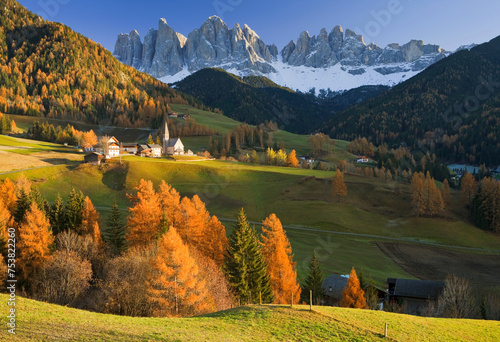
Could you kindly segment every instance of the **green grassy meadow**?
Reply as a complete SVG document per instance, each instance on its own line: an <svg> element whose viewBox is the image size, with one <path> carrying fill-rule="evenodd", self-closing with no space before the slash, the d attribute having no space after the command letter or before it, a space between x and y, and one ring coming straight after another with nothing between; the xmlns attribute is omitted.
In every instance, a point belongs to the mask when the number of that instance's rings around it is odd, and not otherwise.
<svg viewBox="0 0 500 342"><path fill-rule="evenodd" d="M309 307L296 305L292 308L285 306L246 306L202 316L187 318L138 318L99 314L31 300L18 296L16 300L17 326L15 335L9 334L6 328L6 313L1 318L3 327L0 331L0 340L10 341L177 341L384 341L384 324L389 323L388 338L395 341L498 341L500 337L500 327L497 322L488 321L441 319L416 317L376 311L322 307L314 307L313 312L309 311ZM0 301L6 304L8 296L1 293Z"/></svg>
<svg viewBox="0 0 500 342"><path fill-rule="evenodd" d="M459 213L459 206L450 208L447 218L416 218L411 214L409 185L392 183L384 180L347 175L345 179L349 190L349 196L340 202L332 197L329 190L329 180L334 176L334 172L305 169L297 169L221 161L178 161L130 156L123 158L123 165L115 161L99 167L88 165L63 165L0 176L0 179L17 177L22 174L35 181L43 195L52 202L59 193L66 198L73 187L90 197L104 218L115 199L124 210L130 205L126 194L131 192L141 179L151 180L156 186L163 180L172 185L184 196L198 195L206 204L210 212L218 216L230 232L234 223L224 219L234 219L241 208L245 208L250 221L261 222L272 213L276 213L286 227L295 255L299 278L303 278L307 270L307 264L314 248L318 252L325 274L337 273L347 274L353 266L371 276L382 287L387 277L414 278L376 247L376 241L386 241L375 237L355 236L330 233L331 231L379 236L408 241L419 241L449 245L500 250L500 237L480 230L467 223Z"/></svg>

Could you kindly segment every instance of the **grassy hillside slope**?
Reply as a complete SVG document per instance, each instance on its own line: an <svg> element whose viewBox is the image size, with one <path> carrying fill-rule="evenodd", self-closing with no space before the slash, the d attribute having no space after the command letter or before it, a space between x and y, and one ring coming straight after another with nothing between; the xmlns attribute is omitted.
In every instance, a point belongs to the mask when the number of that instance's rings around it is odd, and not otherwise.
<svg viewBox="0 0 500 342"><path fill-rule="evenodd" d="M0 339L12 341L180 341L377 341L383 341L384 324L389 323L388 336L393 341L498 341L500 337L500 329L498 322L465 320L433 319L362 310L318 307L312 313L304 306L296 306L292 308L281 306L258 306L242 307L199 317L177 319L173 318L134 318L92 313L17 297L17 328L15 336L8 334L5 328L6 315L2 315L2 324L4 328L0 330ZM7 295L1 294L0 301L7 302Z"/></svg>

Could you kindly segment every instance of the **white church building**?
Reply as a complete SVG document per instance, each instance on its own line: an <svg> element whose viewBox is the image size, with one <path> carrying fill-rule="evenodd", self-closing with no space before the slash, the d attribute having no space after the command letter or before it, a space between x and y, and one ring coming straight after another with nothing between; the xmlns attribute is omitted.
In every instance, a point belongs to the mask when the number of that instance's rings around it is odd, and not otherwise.
<svg viewBox="0 0 500 342"><path fill-rule="evenodd" d="M170 139L167 120L168 116L165 116L164 121L164 125L163 148L163 153L166 155L181 155L185 154L184 147L184 146L180 138L174 138Z"/></svg>

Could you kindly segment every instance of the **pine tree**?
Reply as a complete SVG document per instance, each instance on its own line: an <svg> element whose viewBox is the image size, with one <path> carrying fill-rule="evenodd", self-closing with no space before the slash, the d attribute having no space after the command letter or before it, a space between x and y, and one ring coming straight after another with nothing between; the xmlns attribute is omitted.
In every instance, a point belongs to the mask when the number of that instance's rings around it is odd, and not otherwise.
<svg viewBox="0 0 500 342"><path fill-rule="evenodd" d="M474 217L475 224L479 227L483 229L495 232L500 232L500 183L491 178L486 177L481 180L478 193L474 198L471 207L472 216Z"/></svg>
<svg viewBox="0 0 500 342"><path fill-rule="evenodd" d="M155 144L156 144L160 146L162 146L162 143L159 135L157 135L155 140Z"/></svg>
<svg viewBox="0 0 500 342"><path fill-rule="evenodd" d="M104 230L103 235L105 241L111 248L111 250L114 255L118 255L126 249L127 243L125 236L125 225L123 221L121 212L117 205L116 200L111 209L111 214L107 220L107 228Z"/></svg>
<svg viewBox="0 0 500 342"><path fill-rule="evenodd" d="M322 285L324 278L319 261L317 257L316 251L314 249L312 258L309 264L309 269L303 285L302 300L309 304L310 298L310 290L313 294L313 305L321 305L321 300L325 297L325 292Z"/></svg>
<svg viewBox="0 0 500 342"><path fill-rule="evenodd" d="M295 168L299 167L299 162L296 156L296 151L294 150L292 150L289 155L288 154L286 166Z"/></svg>
<svg viewBox="0 0 500 342"><path fill-rule="evenodd" d="M184 316L200 314L207 312L207 304L204 302L207 295L206 283L198 277L199 271L194 258L190 256L189 248L184 243L173 227L159 240L159 247L157 255L153 263L154 272L149 279L147 286L148 297L154 308L154 314L159 317L172 316Z"/></svg>
<svg viewBox="0 0 500 342"><path fill-rule="evenodd" d="M274 303L279 304L284 304L289 303L291 294L293 294L294 298L299 299L301 291L300 287L297 281L296 264L293 260L292 248L280 221L275 214L272 214L263 221L262 248L262 252L267 264L267 274L269 274L271 286L275 300Z"/></svg>
<svg viewBox="0 0 500 342"><path fill-rule="evenodd" d="M66 215L63 201L61 196L58 193L53 204L50 209L49 215L48 216L53 234L56 235L66 229L66 222L65 224Z"/></svg>
<svg viewBox="0 0 500 342"><path fill-rule="evenodd" d="M258 302L260 292L264 302L272 302L273 298L269 280L269 276L267 276L267 268L262 253L260 244L258 240L254 229L250 228L243 208L239 213L236 226L233 230L229 240L229 245L224 266L228 279L230 285L236 295L243 303L254 302Z"/></svg>
<svg viewBox="0 0 500 342"><path fill-rule="evenodd" d="M18 245L20 253L19 254L19 262L25 279L31 279L45 260L49 257L49 246L54 242L54 238L50 230L50 225L49 221L35 203L32 203L29 209L26 213L25 218L19 227L19 240Z"/></svg>
<svg viewBox="0 0 500 342"><path fill-rule="evenodd" d="M155 144L154 143L154 141L151 134L148 136L147 143L149 145Z"/></svg>
<svg viewBox="0 0 500 342"><path fill-rule="evenodd" d="M82 221L82 213L85 205L84 196L82 192L78 190L73 189L70 193L65 212L66 212L66 229L76 231L79 226L81 225Z"/></svg>
<svg viewBox="0 0 500 342"><path fill-rule="evenodd" d="M17 197L14 215L14 218L15 222L20 223L24 220L24 217L32 202L28 192L26 192L24 188L21 188Z"/></svg>
<svg viewBox="0 0 500 342"><path fill-rule="evenodd" d="M140 245L145 246L156 240L161 227L162 219L160 202L151 182L141 179L139 185L134 188L138 191L136 196L129 196L132 202L132 207L129 208L130 214L127 221L127 232L125 236L129 246Z"/></svg>
<svg viewBox="0 0 500 342"><path fill-rule="evenodd" d="M346 287L342 293L342 298L340 304L341 307L366 309L367 307L366 299L355 271L354 267L353 267L350 274Z"/></svg>
<svg viewBox="0 0 500 342"><path fill-rule="evenodd" d="M337 169L335 176L332 182L332 194L336 196L340 196L343 197L347 196L348 192L347 187L345 184L344 180L343 173L341 172Z"/></svg>

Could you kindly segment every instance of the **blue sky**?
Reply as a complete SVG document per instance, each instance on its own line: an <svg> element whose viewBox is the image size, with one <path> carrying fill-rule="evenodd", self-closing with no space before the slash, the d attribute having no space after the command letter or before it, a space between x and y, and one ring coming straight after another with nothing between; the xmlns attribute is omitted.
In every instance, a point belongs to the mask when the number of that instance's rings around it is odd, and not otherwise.
<svg viewBox="0 0 500 342"><path fill-rule="evenodd" d="M275 43L280 50L291 40L296 40L302 31L308 31L312 35L317 35L323 26L328 32L338 24L364 34L366 43L374 42L383 47L390 43L405 43L412 39L421 39L428 43L437 44L448 50L453 50L461 45L486 42L500 34L500 26L498 18L500 11L500 0L479 0L475 1L449 0L311 0L307 1L289 0L141 0L20 0L19 2L30 10L52 21L62 22L112 51L118 34L137 29L142 39L150 27L157 28L159 18L166 18L169 25L179 32L187 36L192 30L199 27L210 15L218 15L231 27L236 23L247 24L260 35L266 44Z"/></svg>

